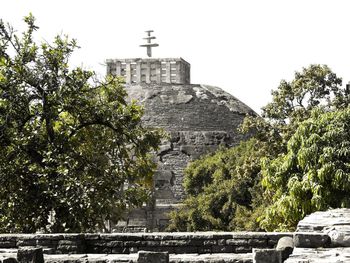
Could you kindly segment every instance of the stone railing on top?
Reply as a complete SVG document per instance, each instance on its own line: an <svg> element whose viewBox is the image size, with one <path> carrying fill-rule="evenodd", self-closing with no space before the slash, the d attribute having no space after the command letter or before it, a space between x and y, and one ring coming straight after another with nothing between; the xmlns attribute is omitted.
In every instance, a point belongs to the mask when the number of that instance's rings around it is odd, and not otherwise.
<svg viewBox="0 0 350 263"><path fill-rule="evenodd" d="M238 233L230 232L180 232L178 233L126 233L104 234L0 234L0 248L17 248L25 246L42 247L45 253L50 254L95 254L99 253L112 254L123 254L136 253L143 250L161 252L167 252L170 254L188 254L193 253L200 254L223 253L251 253L253 248L274 248L280 238L286 236L292 236L292 233L275 233L253 232L242 232Z"/></svg>
<svg viewBox="0 0 350 263"><path fill-rule="evenodd" d="M110 74L123 77L126 83L130 84L149 83L155 83L190 84L190 64L181 58L132 58L128 59L109 59L106 61L107 65L107 74Z"/></svg>

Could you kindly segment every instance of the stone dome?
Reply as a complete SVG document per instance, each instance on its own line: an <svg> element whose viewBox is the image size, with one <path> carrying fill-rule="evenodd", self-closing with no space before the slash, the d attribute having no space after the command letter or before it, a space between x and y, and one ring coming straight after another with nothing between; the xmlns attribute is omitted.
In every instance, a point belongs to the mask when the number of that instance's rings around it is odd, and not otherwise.
<svg viewBox="0 0 350 263"><path fill-rule="evenodd" d="M136 100L144 107L143 121L145 126L162 128L169 133L169 139L164 141L157 154L158 168L154 178L154 196L155 202L152 208L148 208L147 214L153 211L152 217L147 224L149 228L161 229L167 222L165 214L184 199L183 179L183 172L189 162L206 153L214 152L220 145L227 146L233 146L245 137L236 130L246 115L255 115L253 110L230 94L217 87L207 85L187 84L171 84L167 83L155 84L138 83L140 84L127 84L126 88L129 98ZM139 210L137 217L142 217Z"/></svg>

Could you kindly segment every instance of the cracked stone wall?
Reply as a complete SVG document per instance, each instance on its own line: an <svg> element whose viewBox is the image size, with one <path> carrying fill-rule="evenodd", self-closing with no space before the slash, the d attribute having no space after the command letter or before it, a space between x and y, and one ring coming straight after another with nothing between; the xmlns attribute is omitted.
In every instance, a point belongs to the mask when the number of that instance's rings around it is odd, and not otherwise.
<svg viewBox="0 0 350 263"><path fill-rule="evenodd" d="M207 85L185 84L149 84L141 83L125 85L130 99L137 99L144 107L145 111L143 118L144 125L151 127L157 127L162 128L169 133L169 139L164 141L157 155L158 169L154 177L155 203L151 206L144 207L141 211L135 211L128 217L128 226L145 226L150 229L161 230L166 225L167 221L166 213L183 200L184 196L183 181L183 172L189 161L196 159L201 155L215 151L220 145L231 146L236 144L245 137L236 130L247 114L254 115L255 113L247 106L231 95L219 88Z"/></svg>

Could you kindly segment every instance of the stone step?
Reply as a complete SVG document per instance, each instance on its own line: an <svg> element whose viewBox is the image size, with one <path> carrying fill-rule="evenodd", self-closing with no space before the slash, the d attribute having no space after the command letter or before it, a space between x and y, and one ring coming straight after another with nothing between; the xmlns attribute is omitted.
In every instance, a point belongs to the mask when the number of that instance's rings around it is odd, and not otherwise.
<svg viewBox="0 0 350 263"><path fill-rule="evenodd" d="M88 254L54 255L44 255L45 263L61 263L65 262L76 263L84 262L101 263L119 263L130 262L137 263L138 254L135 253L131 254ZM169 254L169 263L204 263L208 262L213 263L252 263L252 254L250 253L243 254L223 253L219 253L215 254Z"/></svg>
<svg viewBox="0 0 350 263"><path fill-rule="evenodd" d="M284 262L287 263L341 263L339 262L346 263L350 263L350 247L338 247L336 248L294 248L293 254Z"/></svg>
<svg viewBox="0 0 350 263"><path fill-rule="evenodd" d="M80 263L84 262L95 263L136 263L138 258L138 254L135 253L131 254L55 254L51 255L45 254L44 259L46 263ZM249 263L253 262L251 253L242 254L224 253L219 253L215 254L169 254L169 262L172 263L210 263ZM12 252L2 253L0 255L0 262L6 258L16 258L16 253Z"/></svg>

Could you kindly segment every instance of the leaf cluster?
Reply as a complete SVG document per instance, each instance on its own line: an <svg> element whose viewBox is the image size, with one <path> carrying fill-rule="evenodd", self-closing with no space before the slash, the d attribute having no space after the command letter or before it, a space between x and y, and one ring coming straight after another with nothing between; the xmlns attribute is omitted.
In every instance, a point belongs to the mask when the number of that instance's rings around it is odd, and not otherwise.
<svg viewBox="0 0 350 263"><path fill-rule="evenodd" d="M262 222L265 229L272 230L284 230L293 229L299 221L306 215L319 210L325 210L329 208L350 207L350 135L349 131L350 115L350 108L346 109L329 112L323 112L320 110L315 110L309 119L300 124L288 143L287 152L279 156L273 160L266 160L263 166L262 172L263 176L263 184L273 197L273 204L267 211Z"/></svg>

